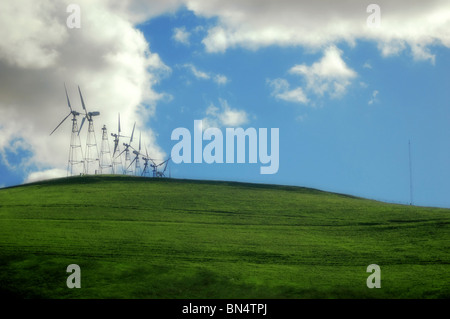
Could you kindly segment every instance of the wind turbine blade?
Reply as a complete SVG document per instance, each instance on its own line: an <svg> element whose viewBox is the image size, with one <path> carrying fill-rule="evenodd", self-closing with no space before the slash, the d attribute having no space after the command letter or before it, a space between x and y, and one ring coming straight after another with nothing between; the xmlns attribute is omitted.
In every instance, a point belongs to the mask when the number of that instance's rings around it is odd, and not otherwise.
<svg viewBox="0 0 450 319"><path fill-rule="evenodd" d="M165 162L166 161L162 162L156 166L158 167L164 164Z"/></svg>
<svg viewBox="0 0 450 319"><path fill-rule="evenodd" d="M82 122L80 128L78 132L78 136L82 128L85 121L86 117L83 117Z"/></svg>
<svg viewBox="0 0 450 319"><path fill-rule="evenodd" d="M78 89L80 96L82 104L82 106L86 113L87 115L86 107L85 109L85 104L83 99L81 91L79 86L78 85Z"/></svg>
<svg viewBox="0 0 450 319"><path fill-rule="evenodd" d="M50 134L51 136L55 130L56 132L56 128L57 130L61 124L73 113L69 113L59 124Z"/></svg>
<svg viewBox="0 0 450 319"><path fill-rule="evenodd" d="M166 160L166 164L163 170L163 173L166 171L168 163L170 159L170 158Z"/></svg>
<svg viewBox="0 0 450 319"><path fill-rule="evenodd" d="M146 153L146 157L149 158L147 150L147 147L145 146Z"/></svg>
<svg viewBox="0 0 450 319"><path fill-rule="evenodd" d="M127 149L125 149L116 157L120 157Z"/></svg>
<svg viewBox="0 0 450 319"><path fill-rule="evenodd" d="M141 150L141 133L140 131L139 144L139 153Z"/></svg>
<svg viewBox="0 0 450 319"><path fill-rule="evenodd" d="M118 134L119 136L121 131L120 124L120 112L118 115Z"/></svg>
<svg viewBox="0 0 450 319"><path fill-rule="evenodd" d="M130 140L130 144L129 142L130 145L133 139L133 136L135 128L136 123L135 121L133 128Z"/></svg>
<svg viewBox="0 0 450 319"><path fill-rule="evenodd" d="M116 143L116 140L115 143L113 155L113 157L116 152L118 144L118 139Z"/></svg>
<svg viewBox="0 0 450 319"><path fill-rule="evenodd" d="M136 156L127 168L127 171L129 169L131 165L135 162L137 157Z"/></svg>
<svg viewBox="0 0 450 319"><path fill-rule="evenodd" d="M68 105L72 113L72 111L73 111L71 107L70 101L68 95L65 83L64 82L64 86L67 100Z"/></svg>

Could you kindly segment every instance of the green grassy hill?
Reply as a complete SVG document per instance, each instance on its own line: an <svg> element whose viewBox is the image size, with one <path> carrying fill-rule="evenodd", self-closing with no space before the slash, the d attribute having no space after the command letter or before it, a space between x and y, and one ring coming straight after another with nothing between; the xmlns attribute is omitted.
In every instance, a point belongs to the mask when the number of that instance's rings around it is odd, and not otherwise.
<svg viewBox="0 0 450 319"><path fill-rule="evenodd" d="M85 176L44 182L0 190L0 294L7 297L44 298L450 298L450 210L390 204L305 188L241 183L142 178L119 176ZM381 266L381 289L370 289L366 287L367 267L370 263ZM81 289L69 289L66 285L68 264L78 264L81 269Z"/></svg>

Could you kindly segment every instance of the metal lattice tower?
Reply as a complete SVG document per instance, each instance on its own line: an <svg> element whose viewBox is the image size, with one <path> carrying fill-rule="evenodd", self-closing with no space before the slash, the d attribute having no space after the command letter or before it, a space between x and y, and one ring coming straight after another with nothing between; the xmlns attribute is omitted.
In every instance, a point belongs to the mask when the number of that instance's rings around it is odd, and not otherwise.
<svg viewBox="0 0 450 319"><path fill-rule="evenodd" d="M140 176L141 174L141 169L140 165L139 156L140 155L139 152L136 156L135 165L135 174L136 176Z"/></svg>
<svg viewBox="0 0 450 319"><path fill-rule="evenodd" d="M131 144L133 140L134 130L135 130L136 122L133 127L133 128L129 143L123 143L123 144L125 147L125 149L121 152L119 156L125 153L124 172L125 175L133 175L133 169L130 170L130 167L132 163L130 156L130 148L132 148Z"/></svg>
<svg viewBox="0 0 450 319"><path fill-rule="evenodd" d="M67 171L67 176L81 175L85 171L83 157L81 142L80 138L78 134L78 126L76 117L77 115L73 113L71 140L70 144L69 157Z"/></svg>
<svg viewBox="0 0 450 319"><path fill-rule="evenodd" d="M124 142L125 147L126 146L125 151L125 157L124 174L127 175L132 175L134 170L130 169L131 160L130 156L130 152L128 148L125 144Z"/></svg>
<svg viewBox="0 0 450 319"><path fill-rule="evenodd" d="M112 164L113 174L124 174L124 168L122 162L122 155L120 150L120 146L117 139L117 142L116 140L113 142L117 143L116 150L114 154L113 155L113 162Z"/></svg>
<svg viewBox="0 0 450 319"><path fill-rule="evenodd" d="M137 176L141 175L140 159L139 158L141 154L141 134L140 132L139 141L139 149L137 150L135 149L131 146L129 146L133 148L133 154L136 156L130 164L131 167L134 161L135 163L135 167L134 174Z"/></svg>
<svg viewBox="0 0 450 319"><path fill-rule="evenodd" d="M141 174L141 176L149 176L150 172L149 169L149 165L148 163L150 159L146 157L142 157L142 158L144 161L144 168Z"/></svg>
<svg viewBox="0 0 450 319"><path fill-rule="evenodd" d="M102 129L102 141L100 155L100 173L103 174L108 174L113 173L113 167L111 159L110 145L109 144L107 130L106 125L104 125Z"/></svg>
<svg viewBox="0 0 450 319"><path fill-rule="evenodd" d="M142 171L141 176L149 176L150 174L149 166L152 164L149 165L149 161L151 161L153 162L151 158L150 158L148 154L147 148L145 145L145 149L146 153L145 156L142 156L142 160L144 161L144 167Z"/></svg>
<svg viewBox="0 0 450 319"><path fill-rule="evenodd" d="M88 112L86 108L82 94L79 85L78 89L83 109L85 113L85 116L82 121L78 134L81 130L86 119L88 120L88 130L86 142L85 167L85 173L90 174L94 173L95 174L100 173L101 169L98 150L95 133L93 121L93 117L100 115L100 112Z"/></svg>
<svg viewBox="0 0 450 319"><path fill-rule="evenodd" d="M100 165L98 150L95 134L93 123L92 119L88 121L89 123L86 144L85 169L85 174L92 174L90 173L97 174L101 170Z"/></svg>
<svg viewBox="0 0 450 319"><path fill-rule="evenodd" d="M114 150L112 156L112 168L113 174L124 174L124 168L122 162L122 153L120 150L120 137L126 137L121 135L120 116L120 112L118 115L118 129L117 134L111 133L111 136L115 137L114 138Z"/></svg>
<svg viewBox="0 0 450 319"><path fill-rule="evenodd" d="M79 133L78 128L77 119L76 117L80 115L80 113L72 109L65 84L64 85L67 102L70 112L56 127L50 134L51 135L63 124L70 115L72 115L72 128L70 146L69 153L69 157L67 169L67 175L76 175L84 173L83 151L82 153L81 142L78 133Z"/></svg>

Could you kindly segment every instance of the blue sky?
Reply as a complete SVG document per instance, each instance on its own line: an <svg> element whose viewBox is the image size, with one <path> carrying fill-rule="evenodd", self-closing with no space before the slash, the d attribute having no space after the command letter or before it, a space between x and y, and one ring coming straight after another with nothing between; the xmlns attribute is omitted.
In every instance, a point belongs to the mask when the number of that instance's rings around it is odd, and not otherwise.
<svg viewBox="0 0 450 319"><path fill-rule="evenodd" d="M238 40L248 29L240 30L223 10L214 6L201 8L188 4L135 20L133 29L141 33L151 53L158 61L151 83L151 90L158 98L141 101L140 130L149 131L146 142L161 157L167 156L176 142L170 139L172 131L178 127L188 128L192 134L194 121L202 119L224 131L229 126L223 116L228 116L234 127L279 128L279 171L272 175L260 175L260 164L170 164L170 176L178 178L223 180L304 186L396 203L410 203L408 142L411 141L413 200L415 205L450 207L450 104L449 79L450 51L444 40L421 44L422 38L406 35L399 49L395 41L386 43L370 36L355 34L350 41L344 36L312 45L304 39L292 38L288 44L258 38L258 18L242 9L255 29L255 40ZM15 147L11 136L7 146L3 145L0 166L0 187L24 183L30 173L59 167L64 169L64 160L59 164L43 160L39 162L34 156L36 147L31 147L18 135ZM59 104L51 112L59 115L47 125L49 132L66 114L63 87L57 87ZM231 40L225 45L211 40L219 27ZM101 99L80 74L90 100ZM66 159L68 153L67 136L60 132L61 148ZM78 104L74 82L69 94ZM123 129L130 131L132 118L123 124ZM364 21L368 14L362 11L360 20ZM277 27L279 21L267 21ZM101 137L98 123L97 141ZM117 112L111 112L115 120Z"/></svg>
<svg viewBox="0 0 450 319"><path fill-rule="evenodd" d="M351 49L345 43L340 46L347 63L359 75L342 98L317 97L315 108L273 98L266 80L287 76L294 84L302 81L286 72L295 64L311 64L322 56L321 52L311 54L298 47L282 48L274 46L255 51L238 48L222 54L210 54L202 51L201 38L193 34L188 46L173 40L173 27L184 27L189 30L209 22L182 11L175 16L167 15L139 26L152 46L169 65L194 64L198 70L225 75L230 81L225 85L218 85L212 81L198 79L183 67L174 67L171 76L160 83L160 89L171 94L174 98L158 109L156 116L150 124L159 134L160 144L169 152L174 142L169 139L174 126L193 129L193 120L205 118L205 111L210 104L219 104L219 99L225 99L233 107L245 110L252 118L244 127L280 127L280 171L273 176L259 175L259 164L183 164L170 166L174 176L184 178L233 180L306 186L399 203L408 203L410 199L408 140L412 143L411 150L413 177L413 200L416 204L449 206L450 180L450 124L450 101L448 68L442 67L450 64L449 49L435 49L437 66L424 61L413 61L407 52L394 57L381 57L375 45L361 40ZM369 104L374 91L378 91L374 102Z"/></svg>

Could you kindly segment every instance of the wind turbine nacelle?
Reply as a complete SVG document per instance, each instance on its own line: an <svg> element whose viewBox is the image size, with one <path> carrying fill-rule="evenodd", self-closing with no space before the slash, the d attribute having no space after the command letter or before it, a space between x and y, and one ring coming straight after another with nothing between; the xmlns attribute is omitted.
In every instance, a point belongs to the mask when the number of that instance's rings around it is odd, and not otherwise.
<svg viewBox="0 0 450 319"><path fill-rule="evenodd" d="M134 150L133 153L133 154L138 155L139 155L139 152L138 152Z"/></svg>
<svg viewBox="0 0 450 319"><path fill-rule="evenodd" d="M97 112L89 112L88 114L91 116L96 116L100 115L100 112L96 111Z"/></svg>

